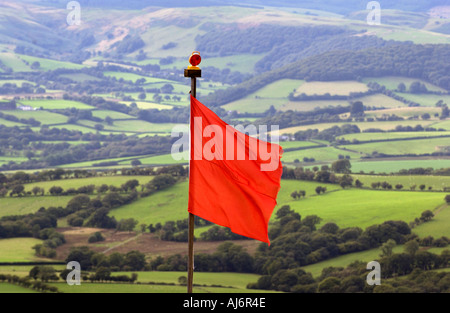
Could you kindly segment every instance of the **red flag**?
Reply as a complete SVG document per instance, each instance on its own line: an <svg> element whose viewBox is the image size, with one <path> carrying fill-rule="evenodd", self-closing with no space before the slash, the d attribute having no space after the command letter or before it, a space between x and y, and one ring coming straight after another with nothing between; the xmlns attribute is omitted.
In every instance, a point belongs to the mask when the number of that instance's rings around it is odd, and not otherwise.
<svg viewBox="0 0 450 313"><path fill-rule="evenodd" d="M268 223L276 204L276 198L279 191L282 171L281 158L282 150L279 145L259 140L236 130L220 119L217 115L191 96L191 126L190 154L189 205L189 212L216 224L230 228L232 232L271 244L268 237Z"/></svg>

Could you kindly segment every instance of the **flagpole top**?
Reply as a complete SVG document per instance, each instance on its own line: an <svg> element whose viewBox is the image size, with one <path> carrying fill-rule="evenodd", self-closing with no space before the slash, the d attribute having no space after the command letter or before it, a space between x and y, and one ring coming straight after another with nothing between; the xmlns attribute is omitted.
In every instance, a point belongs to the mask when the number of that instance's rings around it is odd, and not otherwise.
<svg viewBox="0 0 450 313"><path fill-rule="evenodd" d="M186 70L185 68L184 75L186 77L201 77L201 70L198 66L201 62L202 58L201 60L200 52L196 51L194 51L191 55L189 59L189 63L191 64Z"/></svg>

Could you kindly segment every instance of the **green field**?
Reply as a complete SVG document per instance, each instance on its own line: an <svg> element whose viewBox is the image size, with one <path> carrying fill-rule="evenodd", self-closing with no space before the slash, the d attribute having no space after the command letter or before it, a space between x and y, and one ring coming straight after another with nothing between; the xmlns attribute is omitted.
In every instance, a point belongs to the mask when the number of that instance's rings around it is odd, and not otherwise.
<svg viewBox="0 0 450 313"><path fill-rule="evenodd" d="M444 189L444 187L450 187L450 178L446 176L437 176L415 175L396 176L374 175L364 175L352 174L351 176L356 180L360 180L364 185L364 187L371 188L371 184L375 182L382 182L386 181L390 183L395 189L395 185L399 184L403 185L403 190L410 190L410 186L416 185L418 191L421 184L425 184L427 188L431 186L434 191L440 191Z"/></svg>
<svg viewBox="0 0 450 313"><path fill-rule="evenodd" d="M324 147L320 148L315 148L311 149L288 152L283 153L282 162L293 163L297 158L301 162L303 162L303 158L307 157L308 158L314 158L318 162L330 162L335 161L339 159L339 155L350 156L352 160L359 159L361 155L358 153L350 151L346 151L342 150L332 147Z"/></svg>
<svg viewBox="0 0 450 313"><path fill-rule="evenodd" d="M292 127L280 129L280 134L294 134L299 131L302 131L310 129L317 129L320 131L331 128L335 126L340 126L349 124L358 126L362 132L363 131L369 129L379 129L384 131L395 130L396 126L400 125L405 127L408 126L414 127L420 125L425 128L429 126L435 127L437 128L439 124L437 124L433 121L407 121L379 121L371 122L333 123L324 123ZM442 128L449 127L450 131L450 122L449 125L443 124Z"/></svg>
<svg viewBox="0 0 450 313"><path fill-rule="evenodd" d="M147 176L101 176L99 177L70 179L51 181L46 181L28 184L24 185L26 191L31 191L35 187L44 188L47 193L51 187L56 186L61 186L65 190L72 188L76 189L83 186L92 185L99 186L105 184L109 186L113 185L114 186L119 187L123 184L130 180L134 179L138 180L140 184L145 184L152 180L153 177Z"/></svg>
<svg viewBox="0 0 450 313"><path fill-rule="evenodd" d="M13 294L32 293L37 293L37 291L36 291L19 286L7 283L0 283L0 294L9 294L9 293Z"/></svg>
<svg viewBox="0 0 450 313"><path fill-rule="evenodd" d="M23 119L28 119L33 118L38 121L41 122L41 125L45 125L60 124L66 123L68 119L68 117L61 114L40 110L34 111L26 111L17 110L13 111L8 111L7 114L13 115L19 118L20 119L25 118Z"/></svg>
<svg viewBox="0 0 450 313"><path fill-rule="evenodd" d="M169 221L181 220L186 218L188 199L188 181L179 183L172 187L145 198L142 198L132 203L110 211L109 215L114 216L117 220L126 219L132 217L139 221L139 224L155 224L159 222L162 223Z"/></svg>
<svg viewBox="0 0 450 313"><path fill-rule="evenodd" d="M434 211L435 217L431 221L422 224L413 229L413 232L422 237L431 236L435 238L439 238L443 236L450 238L450 206L448 205Z"/></svg>
<svg viewBox="0 0 450 313"><path fill-rule="evenodd" d="M126 284L104 283L83 283L79 286L70 286L65 283L51 283L50 285L57 287L60 292L67 293L186 293L186 286L172 285L161 285L139 284ZM267 293L267 291L256 290L252 289L232 288L208 287L200 287L194 286L193 291L195 293Z"/></svg>
<svg viewBox="0 0 450 313"><path fill-rule="evenodd" d="M371 143L367 143L355 145L345 145L341 147L354 151L367 154L371 154L375 152L382 153L390 155L425 154L430 154L434 152L439 152L443 148L450 146L450 138L435 138L431 139L421 139L398 141L379 142Z"/></svg>
<svg viewBox="0 0 450 313"><path fill-rule="evenodd" d="M6 53L2 52L1 54L0 52L0 61L7 66L13 69L14 72L26 72L31 71L31 68L24 63L16 54L7 52Z"/></svg>
<svg viewBox="0 0 450 313"><path fill-rule="evenodd" d="M397 92L398 95L408 100L412 101L421 105L422 106L434 107L436 103L440 100L443 100L445 104L446 103L450 103L450 95L446 95L426 94L415 94L403 93Z"/></svg>
<svg viewBox="0 0 450 313"><path fill-rule="evenodd" d="M180 160L175 160L173 155L172 154L168 154L156 156L141 158L138 159L145 165L165 165L182 164L186 164L188 163L189 153L188 151L185 152L181 152L176 154L175 157L180 158L182 159ZM122 161L124 162L120 162L120 164L124 164L128 162L126 161Z"/></svg>
<svg viewBox="0 0 450 313"><path fill-rule="evenodd" d="M435 169L448 168L450 167L450 159L402 159L396 160L391 159L385 160L379 159L375 161L365 161L351 162L352 166L352 173L358 173L362 171L366 173L371 173L372 171L375 173L394 173L398 172L403 169L424 168L431 168Z"/></svg>
<svg viewBox="0 0 450 313"><path fill-rule="evenodd" d="M41 108L49 110L60 109L67 109L71 108L84 109L92 109L94 108L86 104L80 102L68 100L20 100L19 103L24 105L33 107L34 108Z"/></svg>
<svg viewBox="0 0 450 313"><path fill-rule="evenodd" d="M361 142L364 141L393 140L396 139L419 138L423 137L424 138L430 137L445 136L450 136L450 132L385 132L381 133L368 133L348 134L338 138L343 139L350 141L356 140Z"/></svg>
<svg viewBox="0 0 450 313"><path fill-rule="evenodd" d="M358 226L364 228L373 224L381 223L387 220L402 220L408 222L412 221L427 209L433 210L444 202L442 193L429 192L391 191L378 191L354 189L344 190L339 186L314 182L287 180L282 180L280 192L277 199L278 208L284 205L289 205L303 216L312 215L317 215L323 219L323 223L330 222L335 222L341 227ZM185 219L188 200L188 182L182 182L166 190L157 193L149 197L140 199L133 203L111 211L109 216L113 216L118 220L132 216L139 221L139 224L153 224ZM294 200L290 196L293 191L306 190L306 199ZM317 196L314 189L318 186L327 187L327 194Z"/></svg>
<svg viewBox="0 0 450 313"><path fill-rule="evenodd" d="M327 260L313 264L301 267L304 270L312 274L314 278L318 278L322 273L322 269L329 267L345 267L354 262L355 261L361 261L367 263L372 261L379 260L379 256L381 252L381 248L374 249L343 255ZM403 245L397 245L393 250L394 253L399 253L403 252Z"/></svg>
<svg viewBox="0 0 450 313"><path fill-rule="evenodd" d="M5 263L10 262L22 262L41 261L46 259L39 258L34 255L34 251L32 247L43 242L41 240L33 238L12 238L10 239L0 239L0 251L2 252L0 255L0 263L3 262Z"/></svg>
<svg viewBox="0 0 450 313"><path fill-rule="evenodd" d="M256 282L260 276L255 274L237 273L213 273L195 272L195 283L201 285L219 285L225 287L231 287L243 289L246 289L247 284ZM153 282L162 283L178 283L178 278L182 276L186 276L187 272L167 272L154 271L150 272L138 272L138 282L145 283ZM113 274L113 276L126 275L130 274L126 272L118 272Z"/></svg>
<svg viewBox="0 0 450 313"><path fill-rule="evenodd" d="M54 70L59 68L74 69L80 69L85 67L85 66L78 64L67 62L63 62L55 60L41 58L25 55L19 55L20 59L24 60L31 64L34 62L39 62L40 64L39 70L43 71Z"/></svg>
<svg viewBox="0 0 450 313"><path fill-rule="evenodd" d="M443 197L442 193L429 192L391 191L378 191L352 189L348 190L342 190L300 200L292 200L283 204L288 204L297 212L302 216L313 215L317 215L323 219L322 223L333 222L342 228L347 227L358 227L365 228L374 224L379 224L389 220L402 220L409 223L421 215L422 212L428 209L433 210L444 203Z"/></svg>
<svg viewBox="0 0 450 313"><path fill-rule="evenodd" d="M51 206L56 207L60 206L65 207L70 200L71 200L72 196L60 196L56 197L50 196L30 196L28 197L22 197L20 198L16 197L12 198L10 197L0 198L0 217L15 215L24 215L37 212L41 207L47 208Z"/></svg>

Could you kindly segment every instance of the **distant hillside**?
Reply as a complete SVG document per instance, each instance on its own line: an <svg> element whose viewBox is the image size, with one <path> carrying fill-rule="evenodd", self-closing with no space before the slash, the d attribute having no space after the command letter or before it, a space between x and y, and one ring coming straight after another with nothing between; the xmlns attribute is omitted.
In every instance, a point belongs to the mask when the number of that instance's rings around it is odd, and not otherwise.
<svg viewBox="0 0 450 313"><path fill-rule="evenodd" d="M380 48L376 48L359 51L334 51L311 57L263 74L232 88L220 90L202 100L210 105L219 106L240 99L273 82L282 79L303 79L309 81L324 81L355 80L366 77L402 76L422 79L450 91L450 50L449 45L426 45L400 44Z"/></svg>
<svg viewBox="0 0 450 313"><path fill-rule="evenodd" d="M198 0L194 1L174 0L129 0L125 2L120 0L78 0L82 6L105 8L140 9L151 6L168 7L191 7L214 6L235 5L284 7L303 8L327 11L344 14L365 9L368 1L352 0L304 0L300 1L288 0ZM380 0L381 8L390 9L397 9L407 11L425 11L433 7L443 5L448 5L448 1L444 0L419 0L415 1L403 0L392 1ZM67 0L42 0L37 2L42 4L58 6L63 6L67 4Z"/></svg>

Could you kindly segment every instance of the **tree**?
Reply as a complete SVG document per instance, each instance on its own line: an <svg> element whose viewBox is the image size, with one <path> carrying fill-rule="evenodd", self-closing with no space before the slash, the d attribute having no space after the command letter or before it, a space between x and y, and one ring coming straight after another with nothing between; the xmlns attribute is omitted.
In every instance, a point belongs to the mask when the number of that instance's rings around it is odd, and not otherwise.
<svg viewBox="0 0 450 313"><path fill-rule="evenodd" d="M364 114L364 106L363 102L359 101L356 101L351 103L351 108L350 110L351 116L356 116Z"/></svg>
<svg viewBox="0 0 450 313"><path fill-rule="evenodd" d="M396 246L396 242L394 240L390 239L388 241L384 243L381 247L381 252L380 257L389 257L391 256L393 252L393 248Z"/></svg>
<svg viewBox="0 0 450 313"><path fill-rule="evenodd" d="M132 160L131 163L131 165L134 167L136 167L143 164L142 163L140 160L134 159L136 160Z"/></svg>
<svg viewBox="0 0 450 313"><path fill-rule="evenodd" d="M146 93L143 93L143 92L139 94L138 97L139 100L145 100L147 96L146 97Z"/></svg>
<svg viewBox="0 0 450 313"><path fill-rule="evenodd" d="M339 160L332 163L332 167L331 170L336 173L350 173L351 171L351 165L350 161L346 159L341 159L343 160Z"/></svg>
<svg viewBox="0 0 450 313"><path fill-rule="evenodd" d="M49 191L51 195L56 196L56 195L60 195L63 191L63 188L59 186L55 186L51 187Z"/></svg>
<svg viewBox="0 0 450 313"><path fill-rule="evenodd" d="M10 193L10 196L17 195L19 197L20 197L26 193L24 191L25 189L23 185L15 185Z"/></svg>
<svg viewBox="0 0 450 313"><path fill-rule="evenodd" d="M110 116L106 116L105 118L105 122L109 125L113 125L114 121Z"/></svg>
<svg viewBox="0 0 450 313"><path fill-rule="evenodd" d="M399 92L405 92L406 90L406 85L402 82L398 84L397 89Z"/></svg>
<svg viewBox="0 0 450 313"><path fill-rule="evenodd" d="M130 270L140 271L144 269L146 264L145 258L145 254L142 253L138 251L129 251L125 256L124 262L124 266L126 266L130 268Z"/></svg>
<svg viewBox="0 0 450 313"><path fill-rule="evenodd" d="M448 205L449 203L450 205L450 194L448 195L446 195L444 199Z"/></svg>
<svg viewBox="0 0 450 313"><path fill-rule="evenodd" d="M130 232L134 230L138 223L138 221L132 218L128 218L130 219L121 219L117 224L117 230L122 231L128 231Z"/></svg>
<svg viewBox="0 0 450 313"><path fill-rule="evenodd" d="M31 64L31 69L35 70L39 69L41 65L40 66L40 62L36 61Z"/></svg>
<svg viewBox="0 0 450 313"><path fill-rule="evenodd" d="M34 196L35 194L35 196L39 193L41 192L41 188L37 186L33 187L32 192Z"/></svg>
<svg viewBox="0 0 450 313"><path fill-rule="evenodd" d="M442 112L441 110L441 119L445 119L450 116L450 111L447 105L445 103L441 108Z"/></svg>
<svg viewBox="0 0 450 313"><path fill-rule="evenodd" d="M419 249L419 244L417 240L410 240L404 244L404 249L406 253L412 256L414 256Z"/></svg>
<svg viewBox="0 0 450 313"><path fill-rule="evenodd" d="M346 174L339 178L339 182L340 186L344 189L348 186L352 186L353 180L353 179L350 175Z"/></svg>
<svg viewBox="0 0 450 313"><path fill-rule="evenodd" d="M422 212L420 219L422 222L426 222L431 220L434 216L433 212L429 210L425 210L427 211Z"/></svg>

